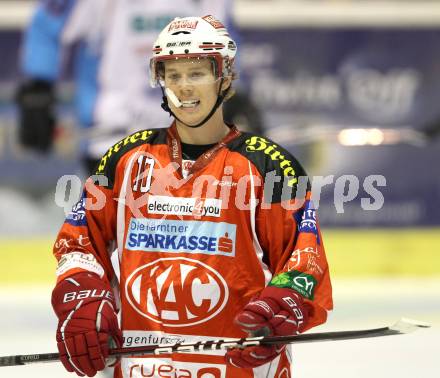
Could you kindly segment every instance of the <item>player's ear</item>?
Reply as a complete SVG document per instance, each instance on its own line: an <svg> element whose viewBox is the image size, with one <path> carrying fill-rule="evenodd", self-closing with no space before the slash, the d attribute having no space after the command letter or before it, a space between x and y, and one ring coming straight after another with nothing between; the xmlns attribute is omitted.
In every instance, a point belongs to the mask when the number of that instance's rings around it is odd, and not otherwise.
<svg viewBox="0 0 440 378"><path fill-rule="evenodd" d="M224 91L230 87L232 83L232 76L228 76L224 77L221 90Z"/></svg>

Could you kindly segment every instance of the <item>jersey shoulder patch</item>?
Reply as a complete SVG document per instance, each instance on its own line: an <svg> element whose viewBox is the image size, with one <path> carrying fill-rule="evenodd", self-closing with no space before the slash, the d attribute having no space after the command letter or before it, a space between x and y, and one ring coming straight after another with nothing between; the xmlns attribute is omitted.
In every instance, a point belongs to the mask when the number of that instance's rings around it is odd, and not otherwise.
<svg viewBox="0 0 440 378"><path fill-rule="evenodd" d="M108 178L110 186L112 186L114 179L116 167L118 162L126 153L135 148L144 144L156 145L159 144L166 144L166 128L161 129L145 130L138 131L130 135L119 141L109 148L100 161L96 170L95 175L103 175Z"/></svg>
<svg viewBox="0 0 440 378"><path fill-rule="evenodd" d="M242 134L226 145L230 150L239 153L254 164L265 182L271 180L274 182L273 191L273 195L270 202L279 202L284 199L283 192L283 185L292 188L289 192L289 199L295 197L299 183L306 183L305 189L309 191L310 187L307 176L307 174L304 169L298 161L292 154L282 147L268 138L259 135L248 133L242 133Z"/></svg>

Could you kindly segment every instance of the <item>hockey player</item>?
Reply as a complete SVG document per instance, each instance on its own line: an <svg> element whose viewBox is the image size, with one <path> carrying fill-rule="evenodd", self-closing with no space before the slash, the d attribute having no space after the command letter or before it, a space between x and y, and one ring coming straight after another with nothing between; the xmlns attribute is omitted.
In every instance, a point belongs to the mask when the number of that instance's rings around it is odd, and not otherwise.
<svg viewBox="0 0 440 378"><path fill-rule="evenodd" d="M234 61L237 47L220 21L212 16L177 18L165 27L154 44L151 62L151 82L163 92L163 106L175 119L169 128L137 131L113 145L102 158L95 176L86 183L83 196L66 219L54 247L54 253L58 261L57 282L51 301L58 319L57 340L62 362L67 370L82 375L92 376L105 367L110 345L137 346L241 337L251 334L294 335L324 322L332 305L330 278L321 234L303 168L291 154L275 143L258 135L240 132L236 127L225 123L222 114L223 102L233 95ZM280 345L207 352L123 358L116 364L115 377L290 377L290 355L287 347Z"/></svg>
<svg viewBox="0 0 440 378"><path fill-rule="evenodd" d="M25 147L41 151L49 150L54 140L56 119L54 107L56 103L55 85L66 62L66 51L73 50L72 63L75 86L75 114L83 134L81 149L81 156L88 173L92 172L101 156L108 148L131 130L161 127L169 121L169 116L157 107L158 93L151 90L143 78L149 65L145 58L159 31L176 16L213 13L232 24L230 13L231 0L176 0L172 1L154 0L41 0L38 5L24 36L22 59L22 70L25 78L18 91L17 100L19 111L19 140ZM258 120L258 112L245 96L240 96L240 101L230 108L230 119L243 115L242 106L254 109L248 119Z"/></svg>

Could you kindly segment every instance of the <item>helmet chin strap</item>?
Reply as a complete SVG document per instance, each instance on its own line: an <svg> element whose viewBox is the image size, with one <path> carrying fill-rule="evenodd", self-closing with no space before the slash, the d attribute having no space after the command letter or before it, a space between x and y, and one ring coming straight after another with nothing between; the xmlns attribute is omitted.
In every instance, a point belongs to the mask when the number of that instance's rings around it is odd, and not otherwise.
<svg viewBox="0 0 440 378"><path fill-rule="evenodd" d="M180 102L175 94L171 91L168 91L161 86L162 94L163 94L161 107L172 116L181 123L188 127L193 128L197 128L201 126L207 122L213 115L219 107L223 101L226 95L230 88L230 85L222 94L221 91L222 85L224 80L225 79L221 78L219 89L217 95L217 100L210 112L202 121L195 125L190 125L184 122L175 115L170 108L168 102L167 94L170 95L170 92L172 93L170 97L173 103L177 106ZM175 100L171 97L174 96ZM177 103L174 101L177 100Z"/></svg>

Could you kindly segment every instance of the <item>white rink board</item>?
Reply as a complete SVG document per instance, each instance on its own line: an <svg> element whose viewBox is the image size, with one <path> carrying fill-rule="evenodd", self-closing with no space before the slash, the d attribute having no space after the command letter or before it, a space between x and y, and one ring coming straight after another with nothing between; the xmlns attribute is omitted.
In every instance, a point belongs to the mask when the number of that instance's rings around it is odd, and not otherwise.
<svg viewBox="0 0 440 378"><path fill-rule="evenodd" d="M413 279L408 280L365 280L355 281L339 280L334 282L335 310L325 325L314 329L318 331L330 331L379 327L392 324L402 316L428 322L434 326L430 329L421 330L413 334L380 338L333 342L322 342L292 346L294 363L293 378L319 378L326 377L349 378L387 378L391 377L410 378L425 376L440 377L440 365L437 360L440 347L440 280L427 280ZM52 312L50 302L50 286L25 289L0 289L0 355L47 353L56 351L55 336L56 319ZM0 377L25 378L23 377L42 378L53 377L60 378L76 376L64 371L59 363L50 363L4 368L0 368ZM106 377L101 374L96 377Z"/></svg>

